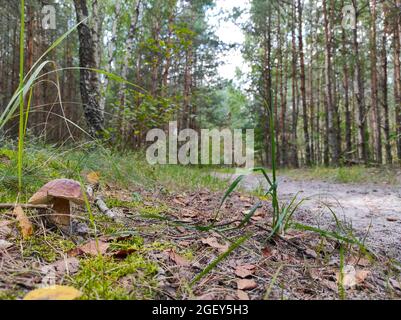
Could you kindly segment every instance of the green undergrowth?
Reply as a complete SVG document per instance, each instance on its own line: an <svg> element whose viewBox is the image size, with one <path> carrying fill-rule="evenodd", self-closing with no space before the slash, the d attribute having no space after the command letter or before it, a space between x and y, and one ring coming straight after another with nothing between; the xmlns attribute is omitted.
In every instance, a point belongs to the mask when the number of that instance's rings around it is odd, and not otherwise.
<svg viewBox="0 0 401 320"><path fill-rule="evenodd" d="M162 165L151 166L147 162L143 153L139 152L129 152L122 154L115 151L98 146L72 146L64 148L39 144L30 144L27 140L23 161L22 193L20 201L25 202L39 188L49 180L57 178L65 178L78 179L90 171L100 172L101 179L100 184L127 189L131 187L141 187L149 190L162 189L166 192L181 191L193 191L205 188L213 191L222 190L226 187L226 182L211 175L212 168L192 166ZM14 202L18 193L18 181L17 166L18 160L16 147L10 144L0 147L0 202Z"/></svg>

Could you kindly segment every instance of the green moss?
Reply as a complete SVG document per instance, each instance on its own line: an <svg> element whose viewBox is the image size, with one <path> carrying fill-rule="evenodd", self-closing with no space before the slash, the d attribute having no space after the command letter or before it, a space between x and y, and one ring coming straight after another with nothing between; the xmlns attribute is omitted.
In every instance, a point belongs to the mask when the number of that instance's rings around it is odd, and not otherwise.
<svg viewBox="0 0 401 320"><path fill-rule="evenodd" d="M157 286L157 282L154 278L157 272L158 268L156 264L147 260L142 256L138 254L133 254L122 260L116 260L112 258L99 256L95 258L84 260L82 261L79 272L71 279L71 284L80 289L83 293L82 299L99 299L116 300L139 299L152 299L156 293L151 289ZM120 280L127 275L127 283L124 283Z"/></svg>
<svg viewBox="0 0 401 320"><path fill-rule="evenodd" d="M128 208L135 208L142 207L143 205L143 203L134 201L130 202L131 201L125 201L113 198L108 198L105 202L109 208L117 207Z"/></svg>
<svg viewBox="0 0 401 320"><path fill-rule="evenodd" d="M12 290L0 290L0 300L14 300L18 299L19 296L24 295L18 291Z"/></svg>
<svg viewBox="0 0 401 320"><path fill-rule="evenodd" d="M113 250L141 250L144 244L144 241L142 237L138 236L132 236L134 237L129 237L125 239L112 242L110 245L110 249Z"/></svg>
<svg viewBox="0 0 401 320"><path fill-rule="evenodd" d="M45 237L38 237L34 236L29 239L24 241L23 244L24 249L23 254L25 257L29 257L36 256L40 258L49 263L53 262L61 258L61 254L67 252L75 247L75 244L71 241L63 238L55 234L52 234Z"/></svg>
<svg viewBox="0 0 401 320"><path fill-rule="evenodd" d="M99 234L104 234L106 235L118 233L122 232L126 230L126 226L124 226L124 224L117 222L104 215L100 214L96 214L95 216L94 214L94 222L96 226L96 229ZM90 222L88 226L91 226Z"/></svg>
<svg viewBox="0 0 401 320"><path fill-rule="evenodd" d="M143 202L139 201L125 201L113 198L108 198L106 201L107 206L110 208L114 208L116 207L133 209L137 212L144 216L149 215L153 216L153 215L157 216L162 214L168 212L169 208L168 206L164 204L146 205Z"/></svg>

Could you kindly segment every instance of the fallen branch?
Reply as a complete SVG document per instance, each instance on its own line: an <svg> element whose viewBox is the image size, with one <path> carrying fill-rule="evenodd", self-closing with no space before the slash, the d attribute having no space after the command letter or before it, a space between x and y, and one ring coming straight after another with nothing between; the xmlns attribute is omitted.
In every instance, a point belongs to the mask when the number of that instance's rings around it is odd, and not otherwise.
<svg viewBox="0 0 401 320"><path fill-rule="evenodd" d="M97 196L94 202L95 204L101 212L110 218L114 220L117 218L118 218L119 214L114 211L113 210L108 208L106 204L101 197L102 196Z"/></svg>
<svg viewBox="0 0 401 320"><path fill-rule="evenodd" d="M18 206L24 209L49 209L52 207L49 205L35 205L29 204L7 203L0 203L0 209L13 209Z"/></svg>

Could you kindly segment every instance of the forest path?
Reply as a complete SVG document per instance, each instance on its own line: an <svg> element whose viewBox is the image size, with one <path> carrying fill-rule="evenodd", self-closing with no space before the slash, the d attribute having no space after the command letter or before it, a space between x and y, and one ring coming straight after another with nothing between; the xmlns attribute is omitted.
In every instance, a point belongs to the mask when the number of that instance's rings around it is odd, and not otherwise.
<svg viewBox="0 0 401 320"><path fill-rule="evenodd" d="M299 192L298 199L311 198L301 205L297 218L320 226L324 226L334 222L325 204L329 206L336 214L338 218L351 224L359 237L364 237L368 231L366 243L372 248L383 252L392 257L401 258L401 188L396 186L365 184L346 184L314 180L296 180L280 174L278 178L280 200L285 202L292 199ZM249 192L260 187L266 187L266 183L261 175L248 175L241 181L241 186ZM238 175L215 173L217 177L229 179L233 181Z"/></svg>

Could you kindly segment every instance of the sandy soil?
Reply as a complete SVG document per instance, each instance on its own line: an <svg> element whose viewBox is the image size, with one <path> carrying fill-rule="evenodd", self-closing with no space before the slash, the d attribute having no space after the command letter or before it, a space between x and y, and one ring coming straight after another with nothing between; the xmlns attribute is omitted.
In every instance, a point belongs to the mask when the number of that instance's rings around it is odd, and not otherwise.
<svg viewBox="0 0 401 320"><path fill-rule="evenodd" d="M298 181L282 175L278 179L279 185L279 193L281 201L290 200L298 191L300 199L309 198L302 206L298 217L321 226L333 223L330 212L325 205L329 205L339 218L351 225L359 237L367 237L366 242L373 250L383 252L392 257L401 259L401 188L394 186L329 183L324 181ZM261 175L248 175L241 183L243 188L250 191L266 185ZM216 175L222 178L236 179L236 175L216 173Z"/></svg>

